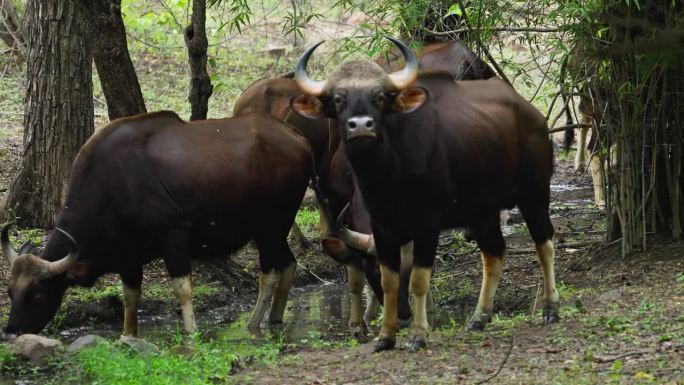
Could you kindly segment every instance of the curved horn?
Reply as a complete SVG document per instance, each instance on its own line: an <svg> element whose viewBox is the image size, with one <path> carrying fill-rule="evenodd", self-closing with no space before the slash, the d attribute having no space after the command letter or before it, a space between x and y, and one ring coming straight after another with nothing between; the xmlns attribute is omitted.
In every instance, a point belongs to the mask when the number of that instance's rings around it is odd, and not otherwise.
<svg viewBox="0 0 684 385"><path fill-rule="evenodd" d="M0 242L2 246L2 249L9 262L10 269L16 259L19 255L15 248L14 248L9 240L8 231L10 227L15 223L10 221L9 223L5 224L0 232Z"/></svg>
<svg viewBox="0 0 684 385"><path fill-rule="evenodd" d="M343 219L352 202L349 202L343 209L338 217L336 225L338 232L339 239L343 241L348 246L363 251L368 254L375 256L377 256L377 252L375 246L373 234L365 234L351 230L343 223Z"/></svg>
<svg viewBox="0 0 684 385"><path fill-rule="evenodd" d="M384 36L397 46L403 54L405 60L405 64L403 69L388 75L395 89L399 91L409 86L416 79L419 65L415 55L407 46L397 39L389 36Z"/></svg>
<svg viewBox="0 0 684 385"><path fill-rule="evenodd" d="M306 93L315 96L321 96L325 82L312 80L307 74L306 69L308 61L314 50L325 41L320 41L306 50L300 58L295 69L294 78L298 86Z"/></svg>
<svg viewBox="0 0 684 385"><path fill-rule="evenodd" d="M77 245L75 240L69 233L64 230L60 228L54 228L58 231L67 237L72 244L71 250L67 256L57 261L49 262L48 270L50 275L55 276L64 273L77 261L78 257L78 252Z"/></svg>

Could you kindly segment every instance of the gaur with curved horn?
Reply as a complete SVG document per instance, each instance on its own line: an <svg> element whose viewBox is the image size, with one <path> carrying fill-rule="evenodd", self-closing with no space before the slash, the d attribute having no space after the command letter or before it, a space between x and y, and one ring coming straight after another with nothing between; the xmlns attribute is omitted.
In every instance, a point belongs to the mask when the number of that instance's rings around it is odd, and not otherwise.
<svg viewBox="0 0 684 385"><path fill-rule="evenodd" d="M553 167L553 153L544 116L501 79L455 81L449 72L416 72L415 58L407 47L395 39L390 39L401 50L406 62L404 69L389 76L375 63L365 60L345 61L329 74L320 94L308 93L294 98L290 105L302 115L311 118L335 118L346 155L372 221L373 239L378 251L385 311L375 351L392 349L396 342L401 259L413 259L409 284L415 297L409 348L413 350L426 347L429 330L427 319L427 294L440 231L456 227L469 229L480 247L483 261L483 280L477 309L469 323L470 329L482 329L492 316L494 295L503 266L505 244L499 223L500 210L518 206L532 235L544 274L544 323L558 322L559 297L555 286L553 228L549 215L550 179ZM304 68L311 51L298 62L298 68ZM295 76L298 83L307 79Z"/></svg>
<svg viewBox="0 0 684 385"><path fill-rule="evenodd" d="M253 239L258 248L261 272L258 301L248 327L259 328L269 309L268 322L281 323L297 264L286 241L312 172L312 158L309 143L294 130L268 114L251 114L245 117L185 122L170 110L117 119L99 130L85 144L77 156L71 170L64 205L56 220L56 231L52 232L41 256L19 253L10 245L6 226L1 235L2 247L11 263L9 290L12 304L6 334L39 333L55 315L67 287L76 285L90 287L105 273L114 273L120 275L123 285L124 318L123 335L137 335L137 313L145 264L157 258L163 259L180 306L184 331L191 333L197 329L192 305L191 260L203 258L224 258Z"/></svg>

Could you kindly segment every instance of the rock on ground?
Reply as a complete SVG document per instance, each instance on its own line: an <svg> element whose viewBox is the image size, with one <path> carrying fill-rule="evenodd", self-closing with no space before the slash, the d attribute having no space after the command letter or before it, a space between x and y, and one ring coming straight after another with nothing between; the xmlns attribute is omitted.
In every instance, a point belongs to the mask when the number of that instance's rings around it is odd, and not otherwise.
<svg viewBox="0 0 684 385"><path fill-rule="evenodd" d="M18 356L27 359L36 364L43 364L48 357L64 349L63 344L58 340L32 334L25 334L18 337L13 341L14 345L14 353Z"/></svg>
<svg viewBox="0 0 684 385"><path fill-rule="evenodd" d="M95 335L86 335L80 337L71 343L67 349L69 353L77 352L84 349L92 347L105 340L105 339L99 336Z"/></svg>
<svg viewBox="0 0 684 385"><path fill-rule="evenodd" d="M124 344L128 346L142 355L149 354L159 354L160 350L157 346L151 343L139 338L128 336L121 336L119 341Z"/></svg>

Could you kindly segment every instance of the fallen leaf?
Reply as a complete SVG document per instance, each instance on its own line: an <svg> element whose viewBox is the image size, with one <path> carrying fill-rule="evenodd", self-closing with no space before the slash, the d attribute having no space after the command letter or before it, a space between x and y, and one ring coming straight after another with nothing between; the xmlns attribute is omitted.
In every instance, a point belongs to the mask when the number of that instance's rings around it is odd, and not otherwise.
<svg viewBox="0 0 684 385"><path fill-rule="evenodd" d="M492 342L488 339L484 341L483 342L481 345L483 347L490 347L492 346Z"/></svg>
<svg viewBox="0 0 684 385"><path fill-rule="evenodd" d="M651 381L655 378L652 375L641 371L637 372L636 372L633 377L637 380L647 381Z"/></svg>

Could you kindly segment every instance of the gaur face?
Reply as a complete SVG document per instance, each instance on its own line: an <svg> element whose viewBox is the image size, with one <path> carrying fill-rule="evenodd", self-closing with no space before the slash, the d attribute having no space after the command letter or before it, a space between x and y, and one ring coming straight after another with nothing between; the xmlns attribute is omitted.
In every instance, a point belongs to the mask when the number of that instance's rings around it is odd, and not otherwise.
<svg viewBox="0 0 684 385"><path fill-rule="evenodd" d="M306 64L313 51L320 43L310 48L302 55L295 72L295 78L299 86L307 93L293 99L291 103L293 109L305 117L318 118L326 116L337 119L339 131L345 143L352 143L356 146L360 142L372 143L381 142L384 136L383 116L394 113L409 113L421 107L427 99L427 91L419 87L408 87L417 77L417 62L415 56L407 47L397 40L390 38L403 51L407 64L403 70L392 74L386 74L376 63L366 60L347 61L338 66L325 82L317 82L310 79L306 73Z"/></svg>
<svg viewBox="0 0 684 385"><path fill-rule="evenodd" d="M5 332L11 334L39 333L54 316L60 305L67 286L65 274L57 277L41 277L34 273L36 265L44 265L40 261L45 261L37 256L29 254L19 255L12 268L12 277L8 289L8 293L11 300L11 308L8 322Z"/></svg>
<svg viewBox="0 0 684 385"><path fill-rule="evenodd" d="M9 262L11 272L11 276L8 288L8 293L11 300L11 307L8 324L4 332L11 334L39 333L54 316L60 305L65 291L68 286L68 272L76 263L79 254L75 249L75 241L72 251L66 257L52 262L30 253L23 253L25 246L21 247L19 251L15 250L9 241L8 230L11 224L7 224L0 233L0 241L3 251ZM71 236L59 229L72 240Z"/></svg>

